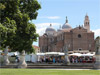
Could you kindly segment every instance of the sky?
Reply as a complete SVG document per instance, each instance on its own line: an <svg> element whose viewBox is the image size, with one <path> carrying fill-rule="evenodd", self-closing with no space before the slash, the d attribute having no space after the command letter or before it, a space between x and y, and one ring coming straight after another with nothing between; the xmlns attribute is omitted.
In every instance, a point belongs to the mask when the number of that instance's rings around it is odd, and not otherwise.
<svg viewBox="0 0 100 75"><path fill-rule="evenodd" d="M52 25L52 27L56 29L56 30L59 29L60 25L62 26L65 22L66 18L67 15L68 20L68 22L71 26L73 28L78 27L76 26L83 25L84 23L84 19L86 14L88 14L90 22L90 31L91 29L94 33L95 31L95 37L100 36L100 0L39 0L37 1L41 4L41 8L38 12L38 15L36 20L32 20L32 24L33 22L36 26L36 27L37 32L40 36L45 32L46 28L50 26L50 22ZM33 45L37 45L38 47L38 40L37 42L33 42Z"/></svg>

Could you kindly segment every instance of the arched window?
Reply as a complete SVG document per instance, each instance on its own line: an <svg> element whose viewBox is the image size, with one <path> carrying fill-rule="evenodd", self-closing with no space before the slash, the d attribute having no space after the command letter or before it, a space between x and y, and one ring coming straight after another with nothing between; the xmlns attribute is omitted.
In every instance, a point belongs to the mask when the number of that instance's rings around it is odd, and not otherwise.
<svg viewBox="0 0 100 75"><path fill-rule="evenodd" d="M78 34L78 38L81 38L81 34Z"/></svg>

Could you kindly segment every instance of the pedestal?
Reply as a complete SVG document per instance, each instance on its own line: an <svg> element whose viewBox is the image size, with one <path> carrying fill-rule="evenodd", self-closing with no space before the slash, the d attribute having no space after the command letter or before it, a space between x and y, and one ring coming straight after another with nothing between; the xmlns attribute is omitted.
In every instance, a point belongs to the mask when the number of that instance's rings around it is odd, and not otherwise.
<svg viewBox="0 0 100 75"><path fill-rule="evenodd" d="M70 65L70 63L69 59L67 55L65 55L65 64Z"/></svg>
<svg viewBox="0 0 100 75"><path fill-rule="evenodd" d="M25 61L25 51L21 51L23 52L21 53L19 59L18 68L26 68L27 66L26 62Z"/></svg>
<svg viewBox="0 0 100 75"><path fill-rule="evenodd" d="M96 55L96 61L94 65L95 70L96 69L100 69L100 55Z"/></svg>
<svg viewBox="0 0 100 75"><path fill-rule="evenodd" d="M8 65L10 62L8 59L8 45L4 51L4 65Z"/></svg>
<svg viewBox="0 0 100 75"><path fill-rule="evenodd" d="M96 61L94 65L95 70L96 69L100 69L100 37L99 37L97 42L96 43L96 51L95 58L96 56Z"/></svg>
<svg viewBox="0 0 100 75"><path fill-rule="evenodd" d="M8 59L8 55L4 55L4 65L9 65L10 61Z"/></svg>

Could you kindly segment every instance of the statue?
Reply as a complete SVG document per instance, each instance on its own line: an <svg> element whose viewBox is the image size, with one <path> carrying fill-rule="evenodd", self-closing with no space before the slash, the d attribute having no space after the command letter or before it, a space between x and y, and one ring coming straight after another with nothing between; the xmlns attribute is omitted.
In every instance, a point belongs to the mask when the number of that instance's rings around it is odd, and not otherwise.
<svg viewBox="0 0 100 75"><path fill-rule="evenodd" d="M67 44L64 48L65 54L65 62L68 66L70 63L68 56L68 53Z"/></svg>
<svg viewBox="0 0 100 75"><path fill-rule="evenodd" d="M18 64L18 68L26 68L27 66L26 62L25 61L25 52L24 49L20 55L19 63Z"/></svg>
<svg viewBox="0 0 100 75"><path fill-rule="evenodd" d="M98 37L96 43L96 55L95 53L96 61L94 65L95 70L96 69L100 69L100 37Z"/></svg>
<svg viewBox="0 0 100 75"><path fill-rule="evenodd" d="M4 65L8 65L10 62L8 59L8 46L6 46L6 49L4 51Z"/></svg>

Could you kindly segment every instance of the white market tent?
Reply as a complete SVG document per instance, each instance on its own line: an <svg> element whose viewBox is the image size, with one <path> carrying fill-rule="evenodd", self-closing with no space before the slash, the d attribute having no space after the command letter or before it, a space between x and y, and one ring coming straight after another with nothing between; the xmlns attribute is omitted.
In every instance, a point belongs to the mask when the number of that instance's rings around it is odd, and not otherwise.
<svg viewBox="0 0 100 75"><path fill-rule="evenodd" d="M49 55L58 55L60 53L58 52L47 52L44 54Z"/></svg>
<svg viewBox="0 0 100 75"><path fill-rule="evenodd" d="M65 55L65 53L59 52L47 52L44 54L49 55Z"/></svg>
<svg viewBox="0 0 100 75"><path fill-rule="evenodd" d="M35 54L39 56L50 55L62 55L62 56L66 54L62 52L47 52L45 53L37 53ZM94 56L95 54L96 53L91 54L91 53L84 54L78 53L72 53L74 54L69 54L69 56L80 56L78 57L83 56Z"/></svg>
<svg viewBox="0 0 100 75"><path fill-rule="evenodd" d="M78 53L72 53L74 54L69 54L69 56L94 56L95 54L96 53L91 54L91 53L84 54Z"/></svg>
<svg viewBox="0 0 100 75"><path fill-rule="evenodd" d="M48 52L44 53L37 53L35 54L39 56L40 54L40 56L45 55L65 55L65 53L59 52Z"/></svg>
<svg viewBox="0 0 100 75"><path fill-rule="evenodd" d="M69 54L69 56L82 56L82 54L78 53L72 53L74 54Z"/></svg>
<svg viewBox="0 0 100 75"><path fill-rule="evenodd" d="M36 55L41 56L45 55L45 53L36 53Z"/></svg>
<svg viewBox="0 0 100 75"><path fill-rule="evenodd" d="M60 52L59 55L65 55L65 53Z"/></svg>
<svg viewBox="0 0 100 75"><path fill-rule="evenodd" d="M80 56L94 56L95 54L96 53L90 54L92 53L86 53L88 54L83 54Z"/></svg>
<svg viewBox="0 0 100 75"><path fill-rule="evenodd" d="M15 56L20 54L17 52L8 52L8 56L10 56L15 55Z"/></svg>

